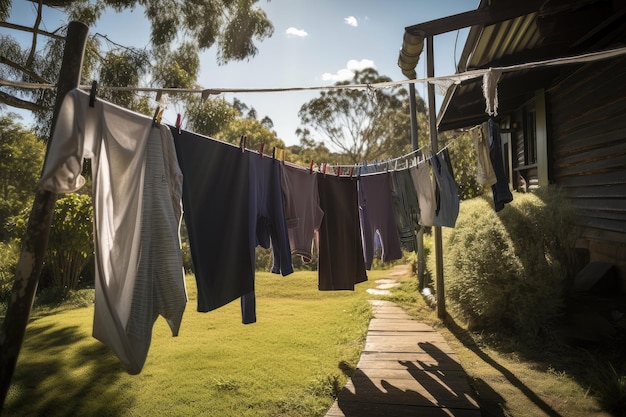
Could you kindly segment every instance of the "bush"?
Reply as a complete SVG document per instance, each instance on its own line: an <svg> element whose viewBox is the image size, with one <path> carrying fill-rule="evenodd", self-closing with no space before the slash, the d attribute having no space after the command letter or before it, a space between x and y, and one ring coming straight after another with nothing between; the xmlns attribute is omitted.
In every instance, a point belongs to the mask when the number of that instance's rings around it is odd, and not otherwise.
<svg viewBox="0 0 626 417"><path fill-rule="evenodd" d="M47 252L47 270L52 281L52 286L65 291L77 289L82 272L87 265L94 252L93 247L93 212L91 199L88 195L74 194L67 194L60 197L56 203Z"/></svg>
<svg viewBox="0 0 626 417"><path fill-rule="evenodd" d="M18 243L14 241L6 243L0 242L0 302L4 302L8 301L14 280L15 276L16 267L19 257L20 248Z"/></svg>
<svg viewBox="0 0 626 417"><path fill-rule="evenodd" d="M490 198L479 198L463 202L455 229L446 229L444 236L444 268L446 280L446 292L456 311L474 327L496 329L510 329L526 336L537 336L561 315L564 304L564 291L570 269L570 249L574 244L575 230L572 226L573 212L562 194L556 189L549 187L534 194L516 194L514 202L498 213L494 212Z"/></svg>

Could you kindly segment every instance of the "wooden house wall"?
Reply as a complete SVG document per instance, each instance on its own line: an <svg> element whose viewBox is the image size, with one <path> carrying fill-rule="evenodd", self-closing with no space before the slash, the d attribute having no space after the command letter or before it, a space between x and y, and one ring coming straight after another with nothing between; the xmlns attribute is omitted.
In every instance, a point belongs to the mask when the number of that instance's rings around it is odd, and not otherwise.
<svg viewBox="0 0 626 417"><path fill-rule="evenodd" d="M575 207L579 212L583 238L588 244L592 258L614 261L621 264L623 278L626 260L626 59L621 58L585 65L561 80L549 89L547 96L552 157L551 162L552 166L551 181L563 187Z"/></svg>

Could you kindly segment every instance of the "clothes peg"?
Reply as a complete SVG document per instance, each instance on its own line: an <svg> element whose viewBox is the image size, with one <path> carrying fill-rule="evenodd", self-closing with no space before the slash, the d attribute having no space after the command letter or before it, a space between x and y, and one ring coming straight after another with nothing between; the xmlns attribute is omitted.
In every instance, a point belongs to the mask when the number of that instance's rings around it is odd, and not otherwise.
<svg viewBox="0 0 626 417"><path fill-rule="evenodd" d="M274 159L275 161L276 153L276 147L273 147L272 154L272 159Z"/></svg>
<svg viewBox="0 0 626 417"><path fill-rule="evenodd" d="M313 159L310 160L309 169L309 173L313 173L312 172L314 161Z"/></svg>
<svg viewBox="0 0 626 417"><path fill-rule="evenodd" d="M244 153L246 148L247 135L242 135L240 141L240 148L242 153Z"/></svg>
<svg viewBox="0 0 626 417"><path fill-rule="evenodd" d="M160 106L157 106L153 118L153 127L157 127L160 124L163 112L163 108L162 110Z"/></svg>
<svg viewBox="0 0 626 417"><path fill-rule="evenodd" d="M89 101L89 107L95 107L95 101L97 93L97 81L93 80L90 92Z"/></svg>
<svg viewBox="0 0 626 417"><path fill-rule="evenodd" d="M350 172L349 176L350 174L350 179L352 179L354 171L354 166L350 168Z"/></svg>
<svg viewBox="0 0 626 417"><path fill-rule="evenodd" d="M259 147L259 156L261 157L263 156L264 144L263 142L262 142Z"/></svg>
<svg viewBox="0 0 626 417"><path fill-rule="evenodd" d="M327 163L323 163L323 174L325 177L327 168Z"/></svg>
<svg viewBox="0 0 626 417"><path fill-rule="evenodd" d="M341 174L341 166L337 166L336 175L337 178L339 178Z"/></svg>
<svg viewBox="0 0 626 417"><path fill-rule="evenodd" d="M182 134L181 126L182 124L182 117L180 113L178 113L177 116L176 122L175 126L179 135Z"/></svg>

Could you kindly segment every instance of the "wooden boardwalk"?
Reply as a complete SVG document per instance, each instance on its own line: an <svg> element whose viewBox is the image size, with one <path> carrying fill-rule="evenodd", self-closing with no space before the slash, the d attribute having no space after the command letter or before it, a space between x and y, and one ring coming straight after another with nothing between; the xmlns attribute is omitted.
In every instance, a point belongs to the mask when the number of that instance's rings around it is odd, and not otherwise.
<svg viewBox="0 0 626 417"><path fill-rule="evenodd" d="M365 347L355 371L325 417L356 416L360 417L377 416L392 416L396 417L411 416L429 417L438 416L481 417L481 410L474 399L464 371L442 336L431 327L411 319L399 306L387 301L372 301L374 316L370 323Z"/></svg>

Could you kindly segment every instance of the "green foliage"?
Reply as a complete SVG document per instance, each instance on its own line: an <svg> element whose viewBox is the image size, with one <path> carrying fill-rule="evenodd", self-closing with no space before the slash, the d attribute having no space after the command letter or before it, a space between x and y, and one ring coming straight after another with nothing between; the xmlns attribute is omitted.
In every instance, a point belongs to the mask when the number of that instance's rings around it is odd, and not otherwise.
<svg viewBox="0 0 626 417"><path fill-rule="evenodd" d="M141 78L146 75L149 63L149 56L145 51L125 50L114 50L107 52L102 61L100 66L98 79L100 86L129 86L138 85ZM111 91L104 88L99 90L98 96L103 99L133 110L141 111L142 107L140 98L132 91Z"/></svg>
<svg viewBox="0 0 626 417"><path fill-rule="evenodd" d="M595 397L604 409L616 416L622 416L626 415L626 374L623 370L619 372L614 365L608 362L604 364L590 355L591 361L589 367L591 371L591 388Z"/></svg>
<svg viewBox="0 0 626 417"><path fill-rule="evenodd" d="M538 194L515 195L515 200L503 211L495 213L488 198L479 198L463 202L455 229L446 229L444 267L447 285L446 292L457 311L475 327L498 329L510 329L531 338L538 336L562 314L569 251L573 246L576 234L572 224L574 214L563 195L557 190L549 187Z"/></svg>
<svg viewBox="0 0 626 417"><path fill-rule="evenodd" d="M215 137L217 133L226 128L239 114L238 110L222 98L210 98L202 102L194 98L189 100L186 105L187 129L211 137Z"/></svg>
<svg viewBox="0 0 626 417"><path fill-rule="evenodd" d="M196 45L188 42L184 42L175 51L165 51L157 55L157 61L156 70L154 76L154 84L168 88L193 88L199 73L200 67L199 51Z"/></svg>
<svg viewBox="0 0 626 417"><path fill-rule="evenodd" d="M93 213L91 199L88 195L72 194L67 194L60 197L57 201L54 214L47 253L47 265L53 287L63 290L75 290L79 283L80 275L93 253L93 227L92 223Z"/></svg>
<svg viewBox="0 0 626 417"><path fill-rule="evenodd" d="M219 131L214 138L239 145L240 137L244 135L247 137L246 145L247 149L258 150L261 144L264 144L264 154L271 154L274 147L278 149L284 149L285 145L283 141L277 137L275 132L269 130L257 120L248 118L240 119L234 119L226 126Z"/></svg>
<svg viewBox="0 0 626 417"><path fill-rule="evenodd" d="M16 114L10 113L6 115L0 115L0 240L4 241L10 238L19 237L15 235L14 218L31 205L33 200L35 187L43 162L45 147L36 137L33 133L27 130L15 120L19 118Z"/></svg>
<svg viewBox="0 0 626 417"><path fill-rule="evenodd" d="M478 184L477 177L477 172L476 155L472 139L473 132L453 131L444 132L439 135L439 142L441 147L452 142L448 149L452 165L455 182L457 183L458 193L461 200L465 200L477 197L483 194L485 191L482 186Z"/></svg>
<svg viewBox="0 0 626 417"><path fill-rule="evenodd" d="M0 241L0 302L8 301L15 276L15 272L19 256L19 252L20 248L18 243L15 241L4 243Z"/></svg>

